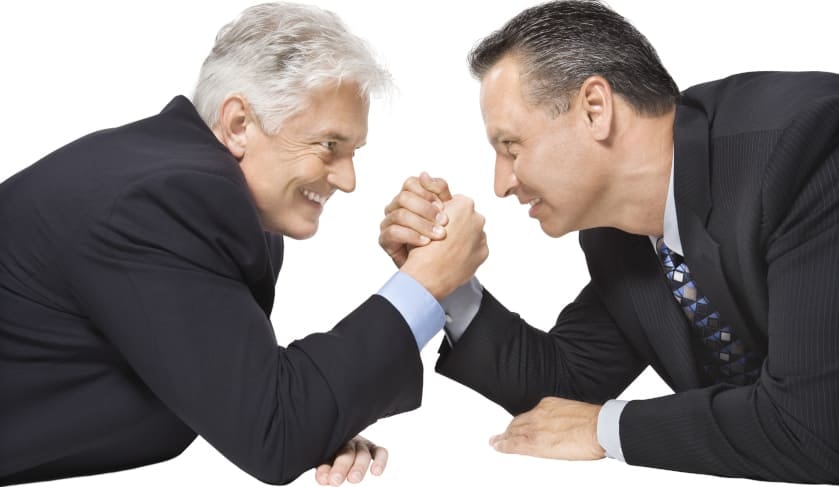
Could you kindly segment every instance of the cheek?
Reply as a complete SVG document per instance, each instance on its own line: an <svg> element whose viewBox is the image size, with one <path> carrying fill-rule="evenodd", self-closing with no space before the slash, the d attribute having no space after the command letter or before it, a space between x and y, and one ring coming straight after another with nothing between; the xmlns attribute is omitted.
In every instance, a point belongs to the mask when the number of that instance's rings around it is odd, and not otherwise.
<svg viewBox="0 0 839 487"><path fill-rule="evenodd" d="M548 159L547 155L534 151L527 153L523 153L519 155L514 166L517 179L523 185L534 190L543 191L547 185L547 181L553 177L552 170L552 160Z"/></svg>
<svg viewBox="0 0 839 487"><path fill-rule="evenodd" d="M291 204L302 187L325 177L325 166L317 156L309 156L287 161L278 161L274 164L264 168L260 175L260 180L256 183L264 195L268 196L276 205L284 205Z"/></svg>
<svg viewBox="0 0 839 487"><path fill-rule="evenodd" d="M300 158L279 171L278 178L282 178L287 182L286 186L301 186L324 179L328 175L326 163L317 155L308 155L308 156Z"/></svg>

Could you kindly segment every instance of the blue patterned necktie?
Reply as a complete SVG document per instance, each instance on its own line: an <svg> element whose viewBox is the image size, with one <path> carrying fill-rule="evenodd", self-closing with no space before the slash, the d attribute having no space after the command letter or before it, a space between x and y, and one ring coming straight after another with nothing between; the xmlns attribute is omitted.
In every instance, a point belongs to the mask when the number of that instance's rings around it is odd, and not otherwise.
<svg viewBox="0 0 839 487"><path fill-rule="evenodd" d="M732 329L722 320L718 312L711 308L706 297L698 289L688 268L682 257L668 248L661 237L657 240L656 248L672 292L687 318L690 325L692 340L700 369L704 374L704 380L711 384L724 383L742 385L754 383L758 376L762 360L758 355L746 349L743 342L735 336Z"/></svg>

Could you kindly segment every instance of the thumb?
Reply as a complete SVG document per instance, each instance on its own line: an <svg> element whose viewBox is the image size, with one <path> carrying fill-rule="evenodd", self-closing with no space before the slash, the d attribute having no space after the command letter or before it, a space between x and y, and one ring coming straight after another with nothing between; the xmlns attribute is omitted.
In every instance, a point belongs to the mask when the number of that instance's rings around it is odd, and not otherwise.
<svg viewBox="0 0 839 487"><path fill-rule="evenodd" d="M423 188L437 195L440 200L444 202L451 200L452 196L448 187L448 183L442 178L432 178L427 172L423 171L420 175L419 180Z"/></svg>

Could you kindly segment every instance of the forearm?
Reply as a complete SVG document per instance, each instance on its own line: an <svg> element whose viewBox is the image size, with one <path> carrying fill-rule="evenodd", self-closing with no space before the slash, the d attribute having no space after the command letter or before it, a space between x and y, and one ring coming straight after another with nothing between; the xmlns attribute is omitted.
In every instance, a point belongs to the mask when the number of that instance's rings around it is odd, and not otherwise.
<svg viewBox="0 0 839 487"><path fill-rule="evenodd" d="M555 353L544 332L530 327L516 314L505 310L489 292L485 291L480 310L473 321L453 348L445 341L441 348L441 355L436 365L437 372L479 392L514 415L532 408L542 397L555 391L557 382L563 382L556 377L564 370L560 364L545 370L549 374L527 375L531 365L521 349L538 347L541 351L533 356L546 363L554 359ZM529 379L524 381L519 379L525 376Z"/></svg>
<svg viewBox="0 0 839 487"><path fill-rule="evenodd" d="M564 310L555 328L549 334L530 326L516 314L507 310L486 290L478 314L458 342L452 347L444 342L437 366L437 371L475 390L515 414L531 409L545 396L556 396L593 403L601 403L619 394L642 370L643 366L612 323L603 319L606 315L593 309L587 299L592 295L587 288L578 300ZM591 355L580 351L588 348L601 350ZM601 361L596 358L604 355L609 356Z"/></svg>
<svg viewBox="0 0 839 487"><path fill-rule="evenodd" d="M394 309L379 296L373 296L328 333L314 334L290 344L287 350L279 349L275 379L276 387L274 407L269 408L270 401L254 413L264 412L247 439L250 447L246 450L250 456L236 463L259 479L271 483L284 483L292 480L305 471L329 460L344 443L380 418L414 409L421 404L422 367L413 337Z"/></svg>
<svg viewBox="0 0 839 487"><path fill-rule="evenodd" d="M717 387L694 390L654 399L629 402L623 412L620 421L621 446L627 463L631 464L689 472L777 481L817 483L835 483L839 481L839 455L819 438L820 432L805 427L800 420L778 406L772 390L759 385L733 388Z"/></svg>

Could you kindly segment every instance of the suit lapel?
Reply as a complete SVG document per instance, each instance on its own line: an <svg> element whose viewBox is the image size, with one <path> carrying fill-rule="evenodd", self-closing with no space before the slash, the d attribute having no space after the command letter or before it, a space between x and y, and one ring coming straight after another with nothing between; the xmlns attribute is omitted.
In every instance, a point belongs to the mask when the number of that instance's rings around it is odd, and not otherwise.
<svg viewBox="0 0 839 487"><path fill-rule="evenodd" d="M674 194L676 202L678 223L685 260L700 290L708 299L712 307L718 311L721 317L745 343L755 349L755 340L734 300L723 271L718 242L708 233L706 228L712 205L712 197L710 189L709 127L704 113L691 107L680 105L677 110L674 132L675 149L674 160Z"/></svg>
<svg viewBox="0 0 839 487"><path fill-rule="evenodd" d="M628 341L655 369L676 392L698 387L699 382L685 318L671 293L649 237L629 234L613 228L597 228L580 232L581 244L586 254L593 285L603 301L624 331Z"/></svg>
<svg viewBox="0 0 839 487"><path fill-rule="evenodd" d="M677 392L698 387L699 383L694 356L690 343L689 332L685 319L667 284L651 243L647 237L628 237L628 246L633 257L627 260L628 271L627 276L631 276L631 280L620 285L629 290L633 305L640 324L661 365L657 370Z"/></svg>

